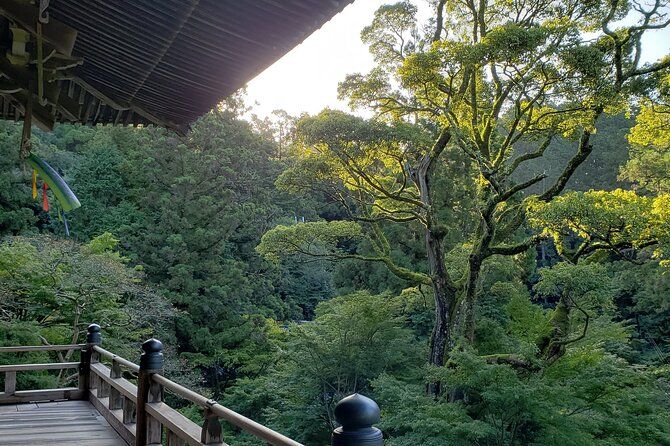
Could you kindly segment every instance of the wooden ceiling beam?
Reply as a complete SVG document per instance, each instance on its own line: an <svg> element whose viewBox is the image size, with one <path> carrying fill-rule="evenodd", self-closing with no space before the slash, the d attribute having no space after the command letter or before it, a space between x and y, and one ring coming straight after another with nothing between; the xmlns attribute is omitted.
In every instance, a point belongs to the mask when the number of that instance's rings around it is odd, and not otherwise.
<svg viewBox="0 0 670 446"><path fill-rule="evenodd" d="M0 71L7 79L2 81L2 91L11 91L17 101L18 99L17 94L22 93L18 96L26 99L32 82L34 86L38 81L36 72L28 68L14 66L4 56L0 55ZM81 107L77 102L65 94L61 94L60 88L56 82L45 82L45 91L44 96L47 101L58 108L61 113L69 119L76 122L79 118L81 111ZM53 126L53 117L49 119L36 113L37 109L36 103L38 99L33 95L34 106L33 110L36 120L41 120L44 126ZM49 113L48 108L42 107L44 112Z"/></svg>
<svg viewBox="0 0 670 446"><path fill-rule="evenodd" d="M49 131L53 130L55 120L50 110L38 103L33 96L32 107L32 117L34 124L44 131ZM24 90L11 94L6 94L4 98L12 98L16 108L25 114L25 105L28 98L28 92Z"/></svg>
<svg viewBox="0 0 670 446"><path fill-rule="evenodd" d="M76 122L79 118L81 111L81 107L77 101L67 96L66 92L62 91L57 85L52 85L59 93L55 104L58 110L71 121Z"/></svg>
<svg viewBox="0 0 670 446"><path fill-rule="evenodd" d="M121 103L118 102L101 92L91 85L79 78L73 75L73 80L82 88L102 102L111 107L120 110L132 109L136 113L142 116L148 120L158 125L166 127L179 128L176 124L167 122L160 118L133 104Z"/></svg>
<svg viewBox="0 0 670 446"><path fill-rule="evenodd" d="M36 26L39 16L39 8L28 3L15 0L0 0L0 14L14 21L35 36L37 33ZM59 52L68 56L71 56L77 36L76 30L58 21L51 17L48 23L42 25L42 35L43 39L54 47Z"/></svg>

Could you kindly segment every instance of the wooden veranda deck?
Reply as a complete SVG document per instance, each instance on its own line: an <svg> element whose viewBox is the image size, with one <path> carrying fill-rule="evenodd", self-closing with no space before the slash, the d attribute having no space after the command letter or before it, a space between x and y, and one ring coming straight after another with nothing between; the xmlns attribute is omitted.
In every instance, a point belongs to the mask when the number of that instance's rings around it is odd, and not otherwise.
<svg viewBox="0 0 670 446"><path fill-rule="evenodd" d="M101 348L100 326L92 323L88 328L86 344L25 346L0 346L0 354L21 354L31 352L55 352L80 350L80 362L0 365L0 376L4 377L4 392L0 392L0 445L107 446L228 446L222 437L222 422L226 422L258 439L269 446L304 446L299 443L161 375L163 367L162 343L154 338L143 343L139 365ZM332 446L383 446L382 432L371 425L379 421L380 409L374 401L359 394L353 394L341 400L334 409L335 419L343 425L335 429L332 435ZM17 372L78 369L78 386L52 389L17 390ZM198 425L164 402L165 391L203 409L202 424ZM123 378L122 370L126 371L131 380Z"/></svg>
<svg viewBox="0 0 670 446"><path fill-rule="evenodd" d="M100 326L93 324L88 328L87 344L0 347L0 353L11 354L34 352L82 350L80 362L0 365L0 374L4 375L4 392L0 393L0 445L117 446L132 445L141 446L166 444L170 446L227 446L223 440L221 422L225 421L273 446L303 446L297 442L278 433L162 376L163 360L162 343L152 338L144 343L139 365L101 348ZM17 373L36 371L78 369L78 386L53 389L17 390ZM203 409L202 426L195 423L164 402L164 392L169 392ZM127 371L130 381L122 376L122 369Z"/></svg>
<svg viewBox="0 0 670 446"><path fill-rule="evenodd" d="M7 405L0 406L0 444L9 446L18 445L96 446L128 446L89 401L73 401L38 403L30 403Z"/></svg>

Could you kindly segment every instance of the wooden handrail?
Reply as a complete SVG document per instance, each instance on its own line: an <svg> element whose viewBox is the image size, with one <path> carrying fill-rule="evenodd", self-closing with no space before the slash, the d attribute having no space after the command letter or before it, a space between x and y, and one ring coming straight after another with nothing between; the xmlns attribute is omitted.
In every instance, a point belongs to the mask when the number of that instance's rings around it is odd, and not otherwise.
<svg viewBox="0 0 670 446"><path fill-rule="evenodd" d="M220 441L210 442L209 431L213 422L218 423L218 418L223 419L272 446L303 446L303 445L214 401L175 382L158 373L150 373L150 385L157 385L177 396L191 402L205 410L205 416L210 415L209 424L207 418L203 427L197 425L166 404L160 401L154 402L149 401L142 404L153 421L157 421L167 429L169 435L173 434L189 444L203 445L210 444L225 444ZM94 404L105 417L116 417L110 421L119 431L119 425L128 430L134 423L136 418L125 413L131 410L137 410L138 398L138 387L120 376L113 376L112 369L103 364L91 361L90 372L96 378L91 380L91 389L96 391L96 397L91 393ZM140 372L140 366L97 345L92 345L91 350L115 364L135 372ZM115 409L112 396L120 395L124 400L123 408L124 415L111 413Z"/></svg>
<svg viewBox="0 0 670 446"><path fill-rule="evenodd" d="M5 378L4 392L0 393L0 404L9 403L17 403L50 400L81 399L85 394L85 390L75 387L71 387L54 389L26 390L16 391L17 378L16 378L17 372L31 371L58 370L80 368L81 362L59 362L57 363L23 364L0 365L0 374L4 372ZM65 345L14 346L0 347L0 353L13 353L43 351L63 351L80 349L83 345L81 344L69 344Z"/></svg>
<svg viewBox="0 0 670 446"><path fill-rule="evenodd" d="M93 324L88 329L87 344L39 346L0 347L0 352L50 351L82 349L80 362L7 365L0 366L0 373L5 373L5 393L0 393L0 403L7 402L88 398L103 416L128 443L143 446L150 444L160 444L166 435L169 444L210 445L226 446L221 437L220 418L273 446L302 446L301 444L214 401L163 376L162 344L153 338L142 345L144 352L138 365L101 347L100 326ZM66 369L79 367L79 388L73 388L15 392L16 372L21 371ZM199 426L166 404L162 398L165 390L198 406L203 409L204 423ZM138 373L138 386L123 378L121 367ZM100 362L101 357L111 363L110 367Z"/></svg>
<svg viewBox="0 0 670 446"><path fill-rule="evenodd" d="M133 371L138 372L140 366L124 358L110 352L102 348L98 344L92 347L94 351L111 360L116 362L125 367Z"/></svg>
<svg viewBox="0 0 670 446"><path fill-rule="evenodd" d="M0 347L0 353L28 352L35 351L55 351L76 350L85 347L85 344L69 344L65 345L50 345L28 346L10 346Z"/></svg>
<svg viewBox="0 0 670 446"><path fill-rule="evenodd" d="M80 364L79 362L64 362L60 363L53 363L31 364L4 365L0 365L0 373L7 372L28 371L51 370L58 370L67 369L78 368Z"/></svg>
<svg viewBox="0 0 670 446"><path fill-rule="evenodd" d="M159 374L153 374L152 379L174 394L183 398L197 405L202 408L211 410L214 413L232 424L264 441L274 446L302 446L301 444L254 421L222 405L168 379Z"/></svg>

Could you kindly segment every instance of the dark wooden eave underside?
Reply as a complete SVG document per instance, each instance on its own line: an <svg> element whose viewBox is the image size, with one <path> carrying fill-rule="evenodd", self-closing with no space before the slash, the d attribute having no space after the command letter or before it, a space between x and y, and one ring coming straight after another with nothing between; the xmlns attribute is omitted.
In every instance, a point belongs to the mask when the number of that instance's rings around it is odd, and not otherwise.
<svg viewBox="0 0 670 446"><path fill-rule="evenodd" d="M147 0L51 0L48 10L53 24L60 23L77 31L71 56L83 59L84 63L69 70L50 83L58 90L58 103L45 106L41 113L51 113L51 122L42 123L48 128L53 122L78 122L88 124L155 124L182 130L306 38L353 0L164 0L159 2ZM2 96L0 111L4 119L20 119L23 112L20 95ZM22 0L0 0L0 8L16 6Z"/></svg>

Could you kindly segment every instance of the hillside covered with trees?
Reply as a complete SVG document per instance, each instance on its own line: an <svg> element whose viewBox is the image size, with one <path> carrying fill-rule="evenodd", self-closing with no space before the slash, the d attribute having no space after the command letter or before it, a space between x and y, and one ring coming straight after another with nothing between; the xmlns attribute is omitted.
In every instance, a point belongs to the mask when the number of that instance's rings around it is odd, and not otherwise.
<svg viewBox="0 0 670 446"><path fill-rule="evenodd" d="M52 191L46 191L49 209L31 191L32 170L20 158L21 124L0 121L0 345L81 343L90 321L103 326L104 347L134 359L143 340L152 335L165 342L166 375L304 444L325 446L335 425L333 409L338 399L357 391L374 398L382 409L382 428L388 446L497 445L670 445L670 57L644 63L642 39L647 31L668 25L667 4L613 1L434 1L430 21L418 24L415 4L404 2L383 6L361 36L378 64L370 73L350 74L340 85L339 95L350 102L352 113L327 109L315 115L291 116L282 111L267 119L251 118L239 95L194 122L186 136L153 127L59 125L51 134L34 129L32 150L60 172L83 206L65 214ZM22 375L18 388L74 379L44 372ZM252 438L232 430L223 435L229 445L256 445ZM193 407L179 409L197 420Z"/></svg>

